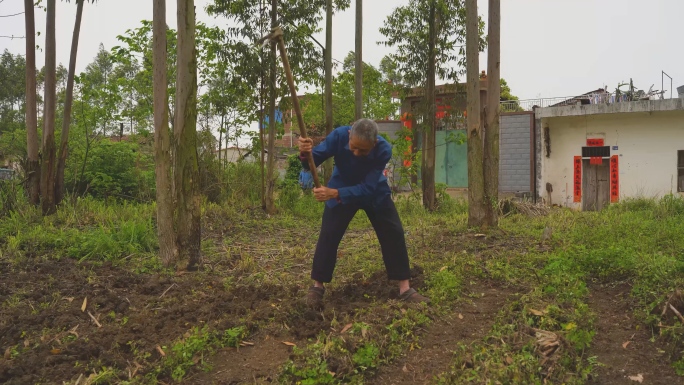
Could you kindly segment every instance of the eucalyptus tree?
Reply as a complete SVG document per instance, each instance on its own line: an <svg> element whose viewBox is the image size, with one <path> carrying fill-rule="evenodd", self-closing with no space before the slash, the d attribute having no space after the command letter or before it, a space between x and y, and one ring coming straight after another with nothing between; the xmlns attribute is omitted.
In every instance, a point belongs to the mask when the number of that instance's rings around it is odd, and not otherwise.
<svg viewBox="0 0 684 385"><path fill-rule="evenodd" d="M465 73L465 68L466 10L463 0L410 0L408 5L398 7L389 15L380 31L385 38L380 44L397 49L390 55L386 65L391 63L395 72L401 80L405 88L416 87L424 87L426 96L419 112L423 115L422 134L423 138L422 159L423 201L426 208L432 211L435 207L435 112L434 78L438 77L449 82L457 83L459 77ZM483 37L484 24L480 19L476 39L480 50L484 49L485 41Z"/></svg>

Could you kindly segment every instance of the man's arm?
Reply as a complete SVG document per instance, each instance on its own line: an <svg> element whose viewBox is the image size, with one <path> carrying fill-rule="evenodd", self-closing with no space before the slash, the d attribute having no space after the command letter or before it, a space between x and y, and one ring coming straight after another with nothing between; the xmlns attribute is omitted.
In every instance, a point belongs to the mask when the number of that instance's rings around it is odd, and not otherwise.
<svg viewBox="0 0 684 385"><path fill-rule="evenodd" d="M338 140L337 133L334 131L326 137L322 142L311 150L313 157L315 165L318 166L330 157L334 156L334 152L337 148ZM302 165L305 170L309 170L309 165L307 159L306 154L300 150L299 158L302 163Z"/></svg>

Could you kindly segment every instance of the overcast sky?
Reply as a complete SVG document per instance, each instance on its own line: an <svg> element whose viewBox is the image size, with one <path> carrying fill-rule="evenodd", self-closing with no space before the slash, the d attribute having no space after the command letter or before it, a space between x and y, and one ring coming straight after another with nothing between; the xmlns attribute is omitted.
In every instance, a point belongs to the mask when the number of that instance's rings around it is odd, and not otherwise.
<svg viewBox="0 0 684 385"><path fill-rule="evenodd" d="M522 99L576 95L607 85L613 91L618 83L633 78L636 86L647 90L653 83L655 89L661 89L661 70L674 77L674 88L684 85L684 51L682 47L684 0L502 0L501 74L508 82L514 94ZM100 0L96 5L86 3L79 47L77 69L81 72L94 57L101 42L108 49L117 44L116 36L139 26L142 19L152 20L152 0ZM407 4L409 0L365 0L364 5L364 61L375 65L392 49L376 44L382 37L378 30L394 7ZM73 1L69 3L57 0L57 60L67 66L76 7ZM354 4L350 9L334 17L333 57L341 61L354 47ZM0 18L0 36L24 36L24 15ZM209 17L203 9L212 0L196 0L198 19L210 25L225 25L225 20ZM10 39L2 37L0 41L0 51L7 49L16 54L26 52L24 39ZM23 0L0 0L0 16L23 12ZM168 0L168 25L176 27L176 1ZM37 31L45 32L45 13L39 9L36 14ZM479 14L486 18L487 0L479 0ZM480 56L480 67L486 70L486 53ZM39 52L36 65L43 67L43 54ZM37 43L44 47L44 34L40 34ZM325 41L321 32L318 41ZM671 89L667 79L665 89Z"/></svg>

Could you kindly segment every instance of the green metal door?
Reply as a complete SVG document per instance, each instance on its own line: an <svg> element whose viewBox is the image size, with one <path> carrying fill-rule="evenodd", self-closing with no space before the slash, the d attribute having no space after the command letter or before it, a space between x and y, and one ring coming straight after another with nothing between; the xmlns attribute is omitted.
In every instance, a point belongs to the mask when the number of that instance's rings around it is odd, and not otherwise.
<svg viewBox="0 0 684 385"><path fill-rule="evenodd" d="M450 130L448 131L436 131L436 162L435 179L436 183L443 183L452 188L467 188L468 184L467 171L467 143L462 144L446 139L467 134L464 130Z"/></svg>

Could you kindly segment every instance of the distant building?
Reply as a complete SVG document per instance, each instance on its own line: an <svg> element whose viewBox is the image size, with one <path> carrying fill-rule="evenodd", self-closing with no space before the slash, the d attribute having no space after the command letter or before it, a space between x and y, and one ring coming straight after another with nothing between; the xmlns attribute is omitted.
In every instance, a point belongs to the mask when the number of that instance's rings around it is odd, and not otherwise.
<svg viewBox="0 0 684 385"><path fill-rule="evenodd" d="M466 136L466 119L467 97L466 83L436 85L437 122L435 182L445 184L448 188L464 189L468 188L468 170L467 143L463 140ZM500 119L500 154L499 191L503 194L534 198L535 194L535 120L533 111L523 111L517 104L512 108L502 108ZM411 129L417 126L420 115L419 110L424 98L424 88L418 87L411 90L401 101L402 126ZM480 99L483 106L485 104L487 89L486 73L480 75ZM422 147L422 139L419 135L415 140L418 150Z"/></svg>
<svg viewBox="0 0 684 385"><path fill-rule="evenodd" d="M661 197L668 194L682 195L684 191L684 99L665 99L597 104L579 104L535 109L539 135L537 160L539 171L536 182L540 197L548 204L583 210L598 210L626 198L649 197Z"/></svg>
<svg viewBox="0 0 684 385"><path fill-rule="evenodd" d="M252 154L250 150L246 148L240 148L235 146L231 146L233 147L224 148L215 151L216 157L220 159L225 163L235 163L241 160L252 162L258 159Z"/></svg>

